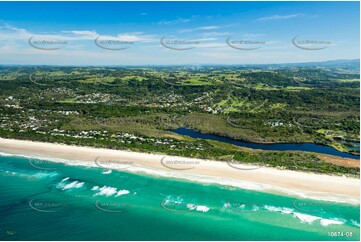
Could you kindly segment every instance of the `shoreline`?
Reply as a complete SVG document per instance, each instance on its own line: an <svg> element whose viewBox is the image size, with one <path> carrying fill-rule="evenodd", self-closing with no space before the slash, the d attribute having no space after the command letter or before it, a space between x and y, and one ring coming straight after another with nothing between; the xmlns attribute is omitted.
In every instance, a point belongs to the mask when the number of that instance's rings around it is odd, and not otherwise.
<svg viewBox="0 0 361 242"><path fill-rule="evenodd" d="M276 193L287 195L338 202L342 202L354 204L359 204L360 188L360 180L355 178L350 178L343 176L339 176L309 173L264 167L253 167L249 165L235 165L225 162L195 159L182 157L143 153L130 151L116 150L83 146L75 146L53 143L48 143L0 138L0 151L6 154L37 158L55 162L60 162L72 165L91 166L110 170L114 169L118 169L135 173L143 173L159 176L183 179L205 183L214 183L224 185L239 187L244 189Z"/></svg>

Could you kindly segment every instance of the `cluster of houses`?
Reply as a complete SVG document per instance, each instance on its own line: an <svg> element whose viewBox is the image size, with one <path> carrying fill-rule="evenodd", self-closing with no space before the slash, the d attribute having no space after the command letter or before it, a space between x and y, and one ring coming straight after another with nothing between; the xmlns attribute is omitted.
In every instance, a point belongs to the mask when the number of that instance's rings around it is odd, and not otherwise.
<svg viewBox="0 0 361 242"><path fill-rule="evenodd" d="M116 142L124 144L148 144L156 146L162 146L167 148L187 150L188 149L204 150L203 144L195 144L187 142L179 141L174 139L168 138L154 138L144 137L130 133L126 132L119 132L113 133L106 131L93 130L83 131L71 131L58 129L54 129L48 133L53 136L59 136L76 138L81 139L94 139L107 140Z"/></svg>
<svg viewBox="0 0 361 242"><path fill-rule="evenodd" d="M15 131L22 132L35 131L41 128L48 127L49 122L50 123L55 123L60 121L55 119L54 120L50 120L46 118L42 118L36 117L32 115L27 115L23 109L21 113L20 113L9 115L2 115L0 118L0 128L4 130Z"/></svg>

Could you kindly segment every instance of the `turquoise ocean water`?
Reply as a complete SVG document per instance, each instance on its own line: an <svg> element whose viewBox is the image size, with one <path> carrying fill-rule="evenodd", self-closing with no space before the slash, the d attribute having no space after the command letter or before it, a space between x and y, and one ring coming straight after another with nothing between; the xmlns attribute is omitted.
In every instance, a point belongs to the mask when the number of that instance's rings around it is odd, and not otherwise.
<svg viewBox="0 0 361 242"><path fill-rule="evenodd" d="M178 179L130 173L126 171L112 171L94 167L74 166L6 155L0 155L0 240L360 240L359 205L328 202L324 202L212 184L204 184Z"/></svg>

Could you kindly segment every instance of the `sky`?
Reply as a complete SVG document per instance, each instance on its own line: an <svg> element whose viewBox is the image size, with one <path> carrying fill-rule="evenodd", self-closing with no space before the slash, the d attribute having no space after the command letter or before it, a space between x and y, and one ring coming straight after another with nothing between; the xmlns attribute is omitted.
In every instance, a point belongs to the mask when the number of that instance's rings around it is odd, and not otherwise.
<svg viewBox="0 0 361 242"><path fill-rule="evenodd" d="M359 59L360 47L360 2L354 2L0 2L0 64L45 65L190 65L213 64L267 64L323 61L339 59Z"/></svg>

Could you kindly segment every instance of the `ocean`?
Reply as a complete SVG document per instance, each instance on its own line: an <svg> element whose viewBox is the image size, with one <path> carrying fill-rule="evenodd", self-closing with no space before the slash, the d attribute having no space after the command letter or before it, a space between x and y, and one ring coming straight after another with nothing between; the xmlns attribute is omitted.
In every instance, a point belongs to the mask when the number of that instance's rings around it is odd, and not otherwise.
<svg viewBox="0 0 361 242"><path fill-rule="evenodd" d="M121 170L108 170L92 166L78 166L4 154L0 154L0 240L246 240L351 240L356 241L360 240L360 204L348 204L308 199L289 195L284 195L214 183L204 183L178 178L167 177L155 174L151 175L137 172L131 172L127 169Z"/></svg>

